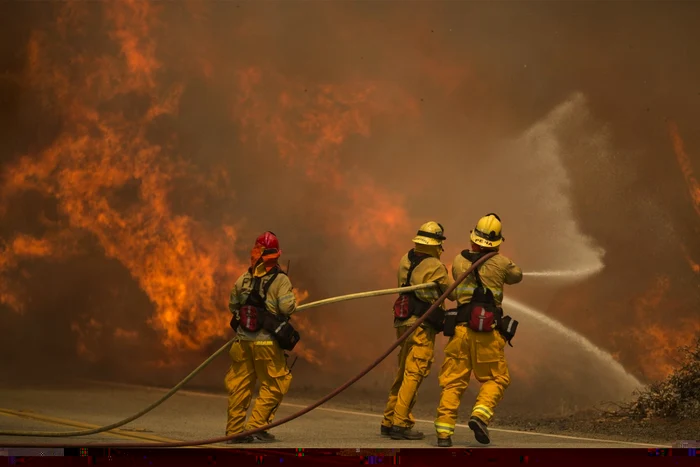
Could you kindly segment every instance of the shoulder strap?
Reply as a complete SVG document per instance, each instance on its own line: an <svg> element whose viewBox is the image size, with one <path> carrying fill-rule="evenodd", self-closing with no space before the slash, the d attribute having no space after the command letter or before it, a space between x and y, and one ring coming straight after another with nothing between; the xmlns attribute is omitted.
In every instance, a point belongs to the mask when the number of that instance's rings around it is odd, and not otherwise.
<svg viewBox="0 0 700 467"><path fill-rule="evenodd" d="M485 288L481 279L478 271L479 267L475 268L474 268L473 272L478 286L480 288Z"/></svg>
<svg viewBox="0 0 700 467"><path fill-rule="evenodd" d="M417 255L413 249L408 252L408 258L410 262L410 266L407 273L407 277L405 282L401 287L408 287L410 284L410 280L413 272L416 267L425 259L429 257L429 255Z"/></svg>
<svg viewBox="0 0 700 467"><path fill-rule="evenodd" d="M474 252L469 251L471 250L464 250L460 253L464 258L473 263L477 261L482 257L489 253L488 251ZM474 267L473 273L475 277L477 284L479 288L484 288L483 283L480 277L478 270L483 264L482 264L475 268Z"/></svg>
<svg viewBox="0 0 700 467"><path fill-rule="evenodd" d="M276 278L279 274L285 274L281 269L279 266L275 266L274 271L274 272L270 278L263 287L263 292L262 299L265 300L269 289Z"/></svg>
<svg viewBox="0 0 700 467"><path fill-rule="evenodd" d="M253 278L252 284L252 288L250 294L258 297L264 302L270 287L278 275L284 273L278 265L272 270L272 274L271 276L262 287L262 296L260 293L260 285L263 277L265 276Z"/></svg>
<svg viewBox="0 0 700 467"><path fill-rule="evenodd" d="M261 279L260 277L252 277L250 295L255 295L260 296L259 291L260 287Z"/></svg>

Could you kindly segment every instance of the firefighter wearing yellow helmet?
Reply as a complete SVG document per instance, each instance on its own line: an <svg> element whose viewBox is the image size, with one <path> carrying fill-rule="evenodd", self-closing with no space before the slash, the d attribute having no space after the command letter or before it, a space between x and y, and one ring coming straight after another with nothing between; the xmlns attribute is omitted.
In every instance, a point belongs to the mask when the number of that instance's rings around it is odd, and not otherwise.
<svg viewBox="0 0 700 467"><path fill-rule="evenodd" d="M513 338L518 322L504 315L501 308L504 284L516 284L522 280L522 270L507 257L497 254L487 260L456 288L457 309L448 311L444 326L444 335L451 336L444 350L445 358L439 376L441 393L435 424L439 447L452 447L451 437L454 432L461 397L467 388L472 372L481 385L468 424L478 442L489 445L490 439L487 426L494 416L494 410L511 382L505 357L505 344ZM474 262L487 253L498 250L503 241L501 220L494 212L480 218L471 234L471 249L462 251L453 261L452 274L455 279L463 274Z"/></svg>
<svg viewBox="0 0 700 467"><path fill-rule="evenodd" d="M399 365L398 371L390 391L381 426L381 434L396 440L418 440L424 438L424 434L413 429L415 422L412 412L420 385L428 375L434 359L434 345L436 334L441 331L443 314L437 310L401 344L398 361ZM427 310L453 282L449 277L447 269L440 259L443 249L442 244L445 239L443 226L433 220L422 225L413 239L414 247L400 259L398 271L398 281L399 287L429 283L437 283L438 287L423 289L400 295L394 305L394 326L397 338L403 335Z"/></svg>

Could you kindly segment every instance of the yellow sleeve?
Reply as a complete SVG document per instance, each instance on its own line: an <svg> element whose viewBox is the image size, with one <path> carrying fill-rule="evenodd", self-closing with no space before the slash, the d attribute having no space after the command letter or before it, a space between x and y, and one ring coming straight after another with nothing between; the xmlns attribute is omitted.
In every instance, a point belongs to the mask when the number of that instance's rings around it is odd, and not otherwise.
<svg viewBox="0 0 700 467"><path fill-rule="evenodd" d="M242 275L236 282L230 294L229 303L229 309L231 313L235 313L239 310L241 305L243 305L240 298L240 292L242 285L243 279Z"/></svg>
<svg viewBox="0 0 700 467"><path fill-rule="evenodd" d="M452 273L451 283L454 283L458 277L463 273L462 268L458 264L458 260L454 260L452 265L452 269L451 273ZM454 289L452 293L448 298L453 301L457 301L459 286Z"/></svg>
<svg viewBox="0 0 700 467"><path fill-rule="evenodd" d="M290 279L285 274L280 274L277 280L279 280L279 287L277 291L277 310L282 314L288 316L292 315L296 310L297 307L296 298L293 292L293 288Z"/></svg>
<svg viewBox="0 0 700 467"><path fill-rule="evenodd" d="M235 286L231 291L230 295L229 302L228 306L231 313L235 313L239 308L240 304L237 297Z"/></svg>
<svg viewBox="0 0 700 467"><path fill-rule="evenodd" d="M453 284L454 280L450 278L446 267L443 263L437 268L436 268L429 278L429 281L439 284L440 291L439 295L441 295ZM446 297L451 300L455 300L455 292L454 290Z"/></svg>
<svg viewBox="0 0 700 467"><path fill-rule="evenodd" d="M522 281L523 275L521 268L511 261L505 266L505 275L504 282L509 285L517 284Z"/></svg>

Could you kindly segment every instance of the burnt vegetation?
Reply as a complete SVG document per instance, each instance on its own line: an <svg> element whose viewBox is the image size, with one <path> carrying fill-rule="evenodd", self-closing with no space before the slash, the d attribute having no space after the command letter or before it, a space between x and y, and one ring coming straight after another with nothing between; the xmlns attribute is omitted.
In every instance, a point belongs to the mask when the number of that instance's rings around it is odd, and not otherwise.
<svg viewBox="0 0 700 467"><path fill-rule="evenodd" d="M521 430L551 433L564 432L572 435L587 436L593 435L605 439L653 443L674 443L678 441L696 439L700 429L700 334L697 334L693 344L677 348L677 365L665 379L656 381L642 389L635 391L630 401L621 403L610 403L614 408L580 410L567 415L539 417L505 416L499 418L499 425L515 428Z"/></svg>
<svg viewBox="0 0 700 467"><path fill-rule="evenodd" d="M617 410L607 413L608 417L628 417L634 420L641 420L657 418L700 420L700 335L698 335L693 345L679 347L679 365L666 379L653 383L642 390L635 392L636 398L633 402L623 405Z"/></svg>

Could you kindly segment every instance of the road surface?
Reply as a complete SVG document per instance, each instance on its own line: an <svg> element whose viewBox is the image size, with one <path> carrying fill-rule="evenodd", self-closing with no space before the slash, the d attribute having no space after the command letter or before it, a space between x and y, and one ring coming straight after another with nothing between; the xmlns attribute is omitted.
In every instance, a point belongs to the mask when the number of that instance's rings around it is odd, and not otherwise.
<svg viewBox="0 0 700 467"><path fill-rule="evenodd" d="M0 387L0 430L17 430L70 431L92 428L113 423L141 410L160 397L166 390L141 386L91 382L83 384L78 388L45 389ZM204 439L223 436L226 419L226 395L181 391L148 414L113 432L82 437L44 438L0 436L0 448L5 443L78 443L84 445L97 442L117 443L122 442L161 442ZM417 420L417 428L426 433L426 439L419 441L396 441L379 436L380 414L325 405L299 418L272 430L279 440L265 446L271 448L417 448L436 447L436 439L431 420ZM529 432L492 428L492 447L571 448L664 447L659 445ZM453 438L454 447L483 447L474 440L473 435L466 425L460 423ZM308 402L288 398L279 409L277 417L287 416L306 406Z"/></svg>

